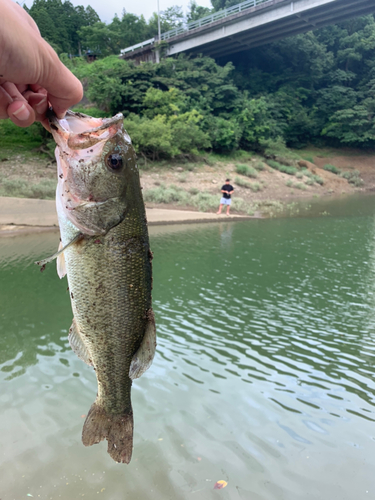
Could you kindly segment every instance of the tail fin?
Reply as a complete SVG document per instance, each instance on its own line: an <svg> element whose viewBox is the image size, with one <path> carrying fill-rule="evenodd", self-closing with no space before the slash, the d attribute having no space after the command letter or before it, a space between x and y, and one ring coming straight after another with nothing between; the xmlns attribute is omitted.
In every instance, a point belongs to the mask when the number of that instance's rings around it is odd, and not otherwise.
<svg viewBox="0 0 375 500"><path fill-rule="evenodd" d="M107 412L94 401L86 418L83 428L82 437L82 441L85 446L89 446L96 444L105 439L108 439L108 453L116 462L129 463L132 455L133 439L133 416L132 412L125 414L111 414Z"/></svg>

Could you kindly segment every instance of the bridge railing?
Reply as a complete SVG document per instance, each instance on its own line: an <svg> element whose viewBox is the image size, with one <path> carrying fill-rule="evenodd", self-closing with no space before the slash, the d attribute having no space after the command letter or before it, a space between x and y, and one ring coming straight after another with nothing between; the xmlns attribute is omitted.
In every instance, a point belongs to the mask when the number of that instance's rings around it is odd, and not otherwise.
<svg viewBox="0 0 375 500"><path fill-rule="evenodd" d="M121 54L126 54L124 53L130 52L143 47L154 43L155 42L155 38L152 38L147 40L121 50Z"/></svg>
<svg viewBox="0 0 375 500"><path fill-rule="evenodd" d="M189 22L185 25L166 32L161 34L161 40L168 40L168 39L183 33L212 23L216 21L227 17L233 14L238 13L261 4L269 2L271 0L248 0L241 3L214 13L211 15L202 18L196 21Z"/></svg>
<svg viewBox="0 0 375 500"><path fill-rule="evenodd" d="M233 14L242 12L250 8L269 2L271 0L247 0L247 1L219 11L195 21L190 22L182 26L161 34L160 40L167 40L173 37L196 28L202 27L212 23L218 20L223 19ZM154 43L156 39L152 38L145 41L121 50L121 54L124 54Z"/></svg>

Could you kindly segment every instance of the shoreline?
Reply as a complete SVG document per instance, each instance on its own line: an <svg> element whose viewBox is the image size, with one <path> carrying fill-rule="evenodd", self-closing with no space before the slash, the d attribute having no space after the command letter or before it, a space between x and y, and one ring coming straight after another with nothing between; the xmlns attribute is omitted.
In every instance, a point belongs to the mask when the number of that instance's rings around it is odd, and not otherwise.
<svg viewBox="0 0 375 500"><path fill-rule="evenodd" d="M42 200L27 198L0 197L0 236L8 236L32 233L38 233L55 231L59 231L59 228L54 200ZM152 208L146 208L146 214L149 226L164 225L222 222L229 222L264 218L259 214L249 216L234 214L228 215L195 211Z"/></svg>

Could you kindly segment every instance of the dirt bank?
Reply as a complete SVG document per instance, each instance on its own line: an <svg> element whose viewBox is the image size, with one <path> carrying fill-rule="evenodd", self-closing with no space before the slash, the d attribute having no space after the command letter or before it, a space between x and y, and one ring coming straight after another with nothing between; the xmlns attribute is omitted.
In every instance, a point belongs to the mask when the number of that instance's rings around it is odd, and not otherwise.
<svg viewBox="0 0 375 500"><path fill-rule="evenodd" d="M141 179L146 201L146 207L207 212L215 213L220 197L220 189L226 177L230 178L235 189L233 213L252 214L266 205L272 199L287 204L298 200L373 190L375 186L375 154L367 154L354 150L345 150L343 155L338 154L340 150L310 148L309 150L297 152L302 157L313 161L299 160L298 172L294 175L289 175L267 165L264 159L256 155L234 160L218 158L203 160L198 163L151 163L140 165ZM56 180L56 166L49 158L37 154L19 155L8 153L0 163L0 195L33 198L53 198ZM323 168L327 163L336 167L344 174L359 171L359 179L363 179L362 185L349 183L348 180ZM251 178L236 172L240 163L253 168L255 175ZM170 200L162 194L169 188L174 190ZM199 193L204 195L199 199Z"/></svg>

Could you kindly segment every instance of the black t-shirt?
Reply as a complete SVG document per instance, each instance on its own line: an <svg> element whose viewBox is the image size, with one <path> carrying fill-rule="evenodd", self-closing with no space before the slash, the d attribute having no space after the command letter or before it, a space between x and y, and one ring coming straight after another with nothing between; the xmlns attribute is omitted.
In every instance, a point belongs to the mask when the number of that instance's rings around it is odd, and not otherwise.
<svg viewBox="0 0 375 500"><path fill-rule="evenodd" d="M223 197L226 199L230 199L231 197L232 196L228 193L234 190L233 186L229 184L226 184L222 186L221 190L228 191L225 193L223 193Z"/></svg>

